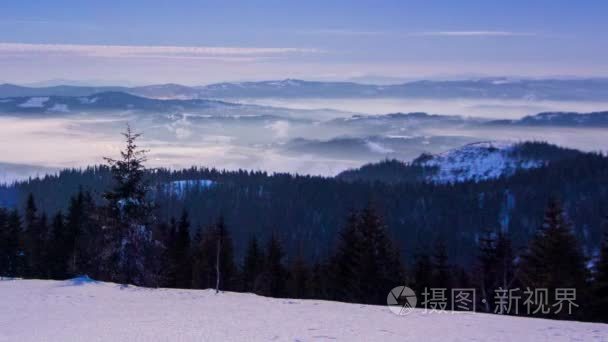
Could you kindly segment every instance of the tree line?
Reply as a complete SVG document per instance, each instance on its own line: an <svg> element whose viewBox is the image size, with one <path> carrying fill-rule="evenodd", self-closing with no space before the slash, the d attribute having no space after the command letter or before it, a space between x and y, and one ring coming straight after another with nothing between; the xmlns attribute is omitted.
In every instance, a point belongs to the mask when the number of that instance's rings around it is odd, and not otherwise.
<svg viewBox="0 0 608 342"><path fill-rule="evenodd" d="M605 306L608 296L608 240L604 241L599 255L591 260L584 253L559 201L554 199L547 205L542 223L525 249L515 251L509 233L499 229L489 230L478 238L476 250L469 251L474 261L468 265L452 262L447 251L447 240L432 237L434 248L414 251L412 260L406 259L375 205L371 204L359 210L353 210L343 221L327 257L314 260L305 257L302 249L285 249L283 233L278 226L265 240L252 233L240 259L236 255L230 227L220 214L212 224L193 226L188 210L183 210L179 218L158 219L156 206L149 196L150 188L146 179L145 152L136 145L137 135L128 130L125 134L127 145L119 160L106 159L114 179L111 187L103 193L104 202L97 203L91 193L82 189L70 199L65 212L60 211L51 216L38 209L35 196L30 193L22 210L0 208L0 275L10 277L65 279L86 274L96 279L143 286L206 289L249 292L272 297L323 299L366 304L385 304L387 295L394 286L409 285L420 295L426 288L476 288L478 295L476 305L477 311L494 312L493 291L498 288L576 288L579 308L573 315L560 314L557 318L608 321ZM536 316L554 317L540 311Z"/></svg>

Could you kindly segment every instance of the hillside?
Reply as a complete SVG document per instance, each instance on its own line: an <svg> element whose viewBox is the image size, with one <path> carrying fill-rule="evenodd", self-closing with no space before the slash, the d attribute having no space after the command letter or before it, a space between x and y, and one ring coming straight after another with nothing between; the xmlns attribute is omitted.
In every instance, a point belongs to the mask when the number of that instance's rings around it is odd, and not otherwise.
<svg viewBox="0 0 608 342"><path fill-rule="evenodd" d="M499 178L505 176L511 176L519 171L538 168L548 165L549 162L571 158L583 153L575 150L562 148L545 143L535 142L516 143L503 141L488 141L468 144L439 154L423 154L410 163L406 163L392 160L366 165L358 169L343 172L336 177L348 181L378 181L390 183L407 182L454 183L469 181L480 181Z"/></svg>
<svg viewBox="0 0 608 342"><path fill-rule="evenodd" d="M469 252L477 247L477 236L489 228L511 232L516 248L526 246L535 229L540 226L548 199L553 195L560 198L586 253L593 256L602 238L602 223L606 215L605 203L608 199L608 158L600 155L566 151L542 144L530 144L531 148L523 154L525 158L555 159L549 166L522 170L509 177L490 179L481 182L467 181L453 184L420 182L346 182L339 179L245 171L221 171L210 169L160 170L149 176L152 184L168 190L155 197L158 204L159 217L179 217L183 208L188 209L194 227L204 226L213 222L222 213L232 232L236 251L244 251L249 235L256 234L266 239L273 230L268 227L276 227L288 250L301 250L311 260L326 256L349 211L354 208L361 208L372 201L381 210L389 231L394 235L404 256L411 259L419 248L428 248L436 238L443 237L448 241L448 252L456 263L468 263L471 257ZM102 194L113 181L108 168L89 168L84 170L69 170L61 172L58 176L0 187L0 205L22 209L29 193L33 192L41 211L48 213L67 210L66 205L80 187L91 191L100 203ZM165 184L180 181L200 184L201 180L212 181L213 187L183 187L177 192ZM401 172L389 168L388 172L397 178Z"/></svg>
<svg viewBox="0 0 608 342"><path fill-rule="evenodd" d="M496 120L486 123L489 125L509 125L520 126L541 127L545 126L554 127L588 127L592 128L603 127L608 127L608 111L602 111L598 112L585 113L571 112L544 112L533 115L529 115L517 120Z"/></svg>
<svg viewBox="0 0 608 342"><path fill-rule="evenodd" d="M3 303L0 312L0 341L194 341L313 341L328 340L351 341L498 341L546 341L602 341L608 334L608 325L587 323L512 317L482 314L446 314L426 313L419 309L405 316L394 315L386 306L373 306L325 301L268 298L255 295L225 292L218 294L209 290L153 289L98 282L83 277L64 281L26 280L0 280L0 291L3 295Z"/></svg>

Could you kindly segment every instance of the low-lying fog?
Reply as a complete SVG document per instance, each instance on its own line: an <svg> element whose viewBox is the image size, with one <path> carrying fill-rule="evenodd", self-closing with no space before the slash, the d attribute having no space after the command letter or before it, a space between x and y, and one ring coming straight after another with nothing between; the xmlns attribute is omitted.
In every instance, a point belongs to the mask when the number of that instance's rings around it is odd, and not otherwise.
<svg viewBox="0 0 608 342"><path fill-rule="evenodd" d="M236 101L242 103L297 109L331 109L340 111L379 114L402 112L423 112L437 114L469 116L492 119L516 119L528 115L544 112L562 111L575 112L584 112L603 111L608 109L608 102L558 101L515 100L487 99L445 99L441 100L431 99L397 99L393 98L377 99L309 99L257 98L251 99L246 98Z"/></svg>
<svg viewBox="0 0 608 342"><path fill-rule="evenodd" d="M135 130L144 133L140 146L150 149L148 166L178 168L195 165L231 169L248 169L332 176L343 170L387 158L411 160L423 152L437 153L472 142L483 140L542 140L564 146L593 151L604 150L608 142L606 129L564 128L481 127L473 123L405 124L401 122L366 123L353 120L318 120L314 112L301 111L297 114L310 117L294 118L289 112L284 118L269 116L230 117L219 118L206 115L109 113L83 114L73 113L34 117L23 115L0 115L0 183L52 171L56 168L75 167L103 163L102 156L117 156L123 144L121 133L128 121ZM255 100L256 104L269 104L290 108L327 108L377 114L382 113L423 111L431 113L452 114L490 118L512 118L547 110L569 110L583 112L608 108L594 103L572 103L524 102L502 101L439 101L349 100ZM352 113L335 112L337 117L349 117Z"/></svg>

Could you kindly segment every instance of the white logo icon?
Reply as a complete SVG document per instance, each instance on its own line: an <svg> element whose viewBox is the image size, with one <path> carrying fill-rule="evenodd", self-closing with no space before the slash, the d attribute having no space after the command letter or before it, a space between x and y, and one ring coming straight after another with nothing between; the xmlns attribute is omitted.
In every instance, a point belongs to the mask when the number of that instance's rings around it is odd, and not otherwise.
<svg viewBox="0 0 608 342"><path fill-rule="evenodd" d="M387 297L387 304L389 308L394 314L401 315L407 315L416 307L417 299L416 295L414 291L408 287L403 286L399 286L392 289L389 293Z"/></svg>

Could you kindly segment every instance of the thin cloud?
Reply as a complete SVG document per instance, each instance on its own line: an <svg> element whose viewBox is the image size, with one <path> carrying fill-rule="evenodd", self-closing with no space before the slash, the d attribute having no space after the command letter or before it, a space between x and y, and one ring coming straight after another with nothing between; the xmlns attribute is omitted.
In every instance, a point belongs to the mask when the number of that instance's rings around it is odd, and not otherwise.
<svg viewBox="0 0 608 342"><path fill-rule="evenodd" d="M69 55L95 57L124 58L160 58L197 59L232 59L270 58L285 55L321 53L320 49L283 47L274 48L252 47L215 47L201 46L197 47L175 46L147 46L125 45L86 45L64 44L37 44L15 43L0 43L0 52L4 55L30 55L34 54L57 55Z"/></svg>
<svg viewBox="0 0 608 342"><path fill-rule="evenodd" d="M312 35L328 35L349 36L373 36L390 34L390 32L388 31L361 30L354 29L318 29L314 30L305 30L295 31L299 34Z"/></svg>
<svg viewBox="0 0 608 342"><path fill-rule="evenodd" d="M538 36L538 33L526 32L505 31L487 30L465 30L443 31L433 31L411 32L395 30L384 30L380 31L374 30L344 29L318 29L314 30L309 30L295 31L299 34L318 35L353 36L404 36L449 37L506 37L529 36Z"/></svg>
<svg viewBox="0 0 608 342"><path fill-rule="evenodd" d="M482 30L478 31L433 31L412 33L411 35L416 36L434 36L457 37L483 37L487 36L494 37L525 36L536 36L535 33L524 32L502 31L489 31Z"/></svg>

